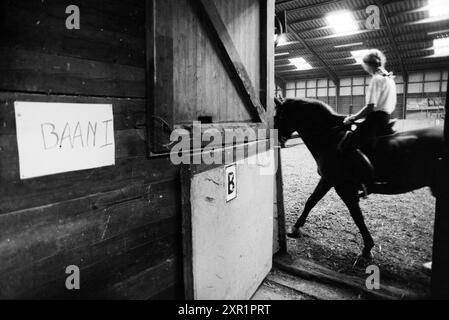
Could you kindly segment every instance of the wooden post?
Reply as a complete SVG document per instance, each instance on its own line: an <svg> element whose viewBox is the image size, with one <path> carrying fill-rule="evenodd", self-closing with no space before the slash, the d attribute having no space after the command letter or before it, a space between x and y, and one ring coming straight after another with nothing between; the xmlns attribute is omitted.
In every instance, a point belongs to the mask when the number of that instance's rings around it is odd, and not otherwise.
<svg viewBox="0 0 449 320"><path fill-rule="evenodd" d="M154 136L154 124L153 120L155 104L155 86L156 64L155 53L156 55L156 35L155 37L156 29L156 0L146 0L145 3L146 7L145 22L145 32L146 54L146 119L147 157L149 158L153 150Z"/></svg>
<svg viewBox="0 0 449 320"><path fill-rule="evenodd" d="M402 103L403 105L403 114L402 114L404 121L407 117L407 113L408 89L408 85L409 79L408 74L404 74L403 77L404 86L403 99Z"/></svg>
<svg viewBox="0 0 449 320"><path fill-rule="evenodd" d="M180 172L181 180L181 191L182 213L182 233L183 261L184 295L184 300L194 300L193 264L192 238L191 203L191 191L192 169L190 165L183 165Z"/></svg>
<svg viewBox="0 0 449 320"><path fill-rule="evenodd" d="M335 82L336 90L336 102L335 104L337 114L339 111L340 113L340 84L339 80L336 84Z"/></svg>
<svg viewBox="0 0 449 320"><path fill-rule="evenodd" d="M278 233L279 249L280 253L287 253L286 223L285 216L284 196L282 164L281 151L280 147L275 150L277 155L275 155L278 169L276 173L276 194L277 198L276 201L277 203Z"/></svg>
<svg viewBox="0 0 449 320"><path fill-rule="evenodd" d="M434 231L433 254L431 290L433 299L449 299L449 198L448 194L449 186L449 84L446 96L446 103L445 107L446 111L445 124L445 135L446 151L445 156L440 169L442 173L438 175L439 179L437 195L437 200L435 220Z"/></svg>

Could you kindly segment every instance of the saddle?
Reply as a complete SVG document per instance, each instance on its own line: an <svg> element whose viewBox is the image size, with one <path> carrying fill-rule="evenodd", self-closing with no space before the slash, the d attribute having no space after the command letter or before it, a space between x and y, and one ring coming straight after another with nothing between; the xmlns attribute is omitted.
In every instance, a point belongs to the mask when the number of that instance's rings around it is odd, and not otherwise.
<svg viewBox="0 0 449 320"><path fill-rule="evenodd" d="M371 141L367 141L364 145L350 153L349 158L350 156L348 167L351 167L352 174L354 179L360 182L360 186L361 192L360 196L365 198L368 196L370 187L375 184L383 184L385 183L376 178L376 169L371 160L370 156L376 148L379 141L384 140L383 138L391 137L393 135L397 133L394 127L397 123L397 119L390 121L375 139ZM342 147L346 141L351 135L352 131L348 131L344 136L339 144L339 149L342 150ZM394 139L387 139L395 144L400 142Z"/></svg>

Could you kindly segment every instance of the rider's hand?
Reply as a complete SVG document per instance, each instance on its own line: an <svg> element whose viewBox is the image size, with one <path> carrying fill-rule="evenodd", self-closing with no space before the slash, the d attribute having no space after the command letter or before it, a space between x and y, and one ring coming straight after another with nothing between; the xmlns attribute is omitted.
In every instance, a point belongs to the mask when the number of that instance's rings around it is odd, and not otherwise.
<svg viewBox="0 0 449 320"><path fill-rule="evenodd" d="M354 121L354 117L352 116L348 116L344 121L344 125L351 125Z"/></svg>

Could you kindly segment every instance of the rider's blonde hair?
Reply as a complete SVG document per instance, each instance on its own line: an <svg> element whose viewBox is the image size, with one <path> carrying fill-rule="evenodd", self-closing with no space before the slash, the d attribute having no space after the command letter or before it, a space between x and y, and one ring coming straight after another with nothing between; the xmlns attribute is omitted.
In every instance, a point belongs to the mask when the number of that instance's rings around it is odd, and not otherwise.
<svg viewBox="0 0 449 320"><path fill-rule="evenodd" d="M394 74L392 72L388 72L385 68L387 60L386 57L380 50L376 49L371 49L368 54L365 55L363 59L363 65L364 63L366 71L370 70L372 70L368 72L375 74L379 74L393 78L394 78Z"/></svg>
<svg viewBox="0 0 449 320"><path fill-rule="evenodd" d="M363 62L365 65L370 67L376 71L380 69L381 68L385 68L386 63L387 61L386 57L380 50L376 49L371 49L368 54L364 55Z"/></svg>

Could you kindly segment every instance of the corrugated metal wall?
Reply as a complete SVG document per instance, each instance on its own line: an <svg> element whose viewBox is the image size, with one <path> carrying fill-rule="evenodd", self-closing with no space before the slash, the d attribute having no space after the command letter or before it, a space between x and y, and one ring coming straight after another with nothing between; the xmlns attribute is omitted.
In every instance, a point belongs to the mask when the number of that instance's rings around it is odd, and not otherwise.
<svg viewBox="0 0 449 320"><path fill-rule="evenodd" d="M407 100L407 112L416 112L417 107L421 112L430 109L435 109L440 104L444 107L444 99L447 86L448 73L441 71L428 71L424 72L410 73ZM303 97L319 99L336 108L336 91L334 83L328 79L311 79L307 80L288 81L286 85L286 97ZM365 104L365 100L366 90L369 84L370 76L354 76L340 79L340 100L338 112L345 114L357 113ZM398 100L396 110L392 117L398 118L402 118L404 113L403 108L404 82L402 76L397 76L395 80L397 84Z"/></svg>

